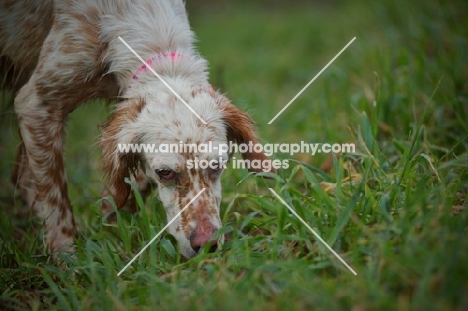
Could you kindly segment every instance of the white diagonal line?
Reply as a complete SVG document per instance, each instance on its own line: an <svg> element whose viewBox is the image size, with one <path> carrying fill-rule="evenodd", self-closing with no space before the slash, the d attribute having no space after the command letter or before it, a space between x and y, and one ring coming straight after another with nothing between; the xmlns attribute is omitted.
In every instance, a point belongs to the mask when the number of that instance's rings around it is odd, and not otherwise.
<svg viewBox="0 0 468 311"><path fill-rule="evenodd" d="M120 36L118 37L126 46L141 62L145 64L148 69L155 75L159 78L159 79L176 97L194 114L203 124L207 124L197 113L193 108L188 105L182 97L178 95L178 93L174 91L172 87L164 81L160 75L152 69L152 67L147 64L127 43Z"/></svg>
<svg viewBox="0 0 468 311"><path fill-rule="evenodd" d="M162 232L166 230L175 220L177 218L190 206L190 204L194 202L198 197L200 195L204 192L206 188L203 188L196 196L192 198L188 204L178 213L173 217L171 221L168 222L166 226L164 226L156 236L142 248L142 249L116 276L120 276L148 247L162 234Z"/></svg>
<svg viewBox="0 0 468 311"><path fill-rule="evenodd" d="M316 238L322 242L342 263L356 276L357 274L337 253L313 230L295 211L295 210L286 203L272 188L268 188L278 199L281 203L291 211L305 226L314 234Z"/></svg>
<svg viewBox="0 0 468 311"><path fill-rule="evenodd" d="M355 36L335 57L312 79L293 99L291 99L289 103L279 112L277 114L274 118L272 118L268 124L270 124L294 102L308 87L324 72L328 67L330 65L335 61L337 57L349 47L356 38Z"/></svg>

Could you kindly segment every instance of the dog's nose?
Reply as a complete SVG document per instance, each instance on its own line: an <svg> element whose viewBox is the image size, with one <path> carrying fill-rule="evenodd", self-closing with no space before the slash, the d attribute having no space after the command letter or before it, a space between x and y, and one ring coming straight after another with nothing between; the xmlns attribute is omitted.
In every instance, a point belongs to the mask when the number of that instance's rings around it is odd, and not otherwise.
<svg viewBox="0 0 468 311"><path fill-rule="evenodd" d="M193 250L198 253L200 249L204 247L208 243L210 243L209 251L212 252L216 251L218 245L217 240L213 240L211 239L216 229L212 224L205 224L201 223L193 231L190 236L190 244Z"/></svg>

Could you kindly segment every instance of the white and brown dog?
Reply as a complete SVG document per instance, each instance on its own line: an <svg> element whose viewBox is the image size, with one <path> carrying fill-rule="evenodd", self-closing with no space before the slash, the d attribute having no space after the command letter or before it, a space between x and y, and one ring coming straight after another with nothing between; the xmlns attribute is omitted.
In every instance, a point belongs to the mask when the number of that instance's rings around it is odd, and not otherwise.
<svg viewBox="0 0 468 311"><path fill-rule="evenodd" d="M15 111L19 120L21 140L12 177L20 194L44 223L46 245L50 253L73 250L73 241L76 230L67 190L63 153L63 144L67 115L84 102L94 98L120 99L113 114L102 128L103 166L110 180L109 190L112 194L118 207L124 206L131 196L131 188L124 178L134 176L142 188L148 184L147 178L158 185L160 198L170 220L202 189L206 189L168 229L177 239L181 254L187 258L193 257L201 247L210 242L212 234L221 226L219 212L221 193L220 176L223 168L187 168L186 161L195 158L211 160L219 158L218 153L143 153L119 152L118 144L155 144L188 143L217 145L232 142L240 143L257 142L252 120L209 84L206 61L198 55L193 46L194 39L182 0L115 0L3 0L0 4L0 72L4 77L4 85L18 89L14 102ZM191 111L122 43L119 36L135 50L206 123L206 125ZM244 158L265 160L264 153L243 153ZM221 158L226 161L230 154L223 153Z"/></svg>

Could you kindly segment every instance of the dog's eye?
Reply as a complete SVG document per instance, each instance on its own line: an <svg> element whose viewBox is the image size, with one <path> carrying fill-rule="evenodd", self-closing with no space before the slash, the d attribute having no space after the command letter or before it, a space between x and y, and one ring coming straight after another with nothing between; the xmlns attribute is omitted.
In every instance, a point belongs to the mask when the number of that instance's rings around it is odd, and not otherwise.
<svg viewBox="0 0 468 311"><path fill-rule="evenodd" d="M222 167L215 167L217 168L212 168L210 169L211 173L212 173L216 174L221 172L223 169Z"/></svg>
<svg viewBox="0 0 468 311"><path fill-rule="evenodd" d="M209 175L212 177L216 177L223 171L223 167L221 166L217 167L212 167L208 169Z"/></svg>
<svg viewBox="0 0 468 311"><path fill-rule="evenodd" d="M164 181L170 181L174 179L176 175L177 174L173 171L168 169L157 169L156 172L160 179Z"/></svg>

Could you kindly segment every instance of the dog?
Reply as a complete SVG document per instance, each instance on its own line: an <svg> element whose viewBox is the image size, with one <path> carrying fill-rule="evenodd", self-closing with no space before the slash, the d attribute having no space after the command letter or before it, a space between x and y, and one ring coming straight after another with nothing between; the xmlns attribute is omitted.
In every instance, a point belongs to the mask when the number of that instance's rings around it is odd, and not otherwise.
<svg viewBox="0 0 468 311"><path fill-rule="evenodd" d="M176 153L136 152L120 152L118 146L125 144L211 144L215 146L231 143L239 144L258 143L254 122L246 113L237 108L208 82L208 63L194 49L194 35L190 28L184 2L180 0L113 0L4 0L0 5L0 72L3 76L3 85L15 91L14 107L18 120L21 140L17 153L12 179L17 191L27 204L44 223L45 246L49 253L72 252L76 227L67 190L67 184L64 166L63 145L67 115L83 103L93 99L102 98L115 101L115 110L102 127L102 166L110 183L102 194L112 196L118 208L133 204L131 186L125 179L130 178L145 192L149 184L155 183L169 220L174 218L195 196L205 189L167 229L177 240L180 253L186 258L194 257L208 242L211 249L216 249L218 243L212 240L213 233L221 226L220 215L222 162L228 160L231 152L180 152ZM206 168L186 167L186 161L194 159L204 159L219 165ZM242 154L244 159L263 161L267 158L264 153L251 151ZM142 63L123 42L127 43L147 64ZM160 77L153 74L153 69Z"/></svg>

